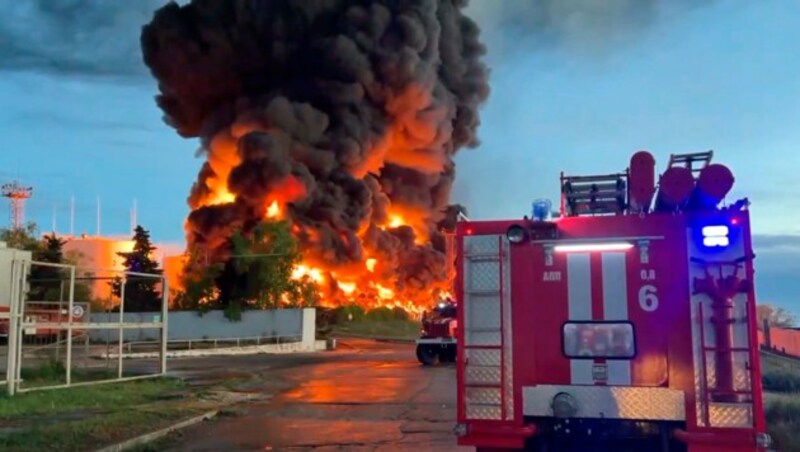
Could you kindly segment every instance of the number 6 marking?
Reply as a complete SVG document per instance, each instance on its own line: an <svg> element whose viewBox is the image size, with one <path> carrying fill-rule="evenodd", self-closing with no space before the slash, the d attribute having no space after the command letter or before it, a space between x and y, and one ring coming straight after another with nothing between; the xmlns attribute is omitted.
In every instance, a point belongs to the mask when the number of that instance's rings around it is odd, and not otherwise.
<svg viewBox="0 0 800 452"><path fill-rule="evenodd" d="M657 290L655 286L651 285L645 285L640 288L638 293L639 303L641 307L644 311L651 312L655 311L658 307L659 303L657 293L656 295Z"/></svg>

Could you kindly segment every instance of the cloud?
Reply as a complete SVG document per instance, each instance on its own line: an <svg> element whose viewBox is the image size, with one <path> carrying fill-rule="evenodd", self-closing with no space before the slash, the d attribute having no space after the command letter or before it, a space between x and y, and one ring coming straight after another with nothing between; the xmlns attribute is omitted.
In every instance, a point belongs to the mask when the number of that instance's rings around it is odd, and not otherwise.
<svg viewBox="0 0 800 452"><path fill-rule="evenodd" d="M765 234L753 234L753 247L756 254L760 252L771 254L784 254L793 259L797 261L797 266L800 267L800 235L780 234L769 235Z"/></svg>
<svg viewBox="0 0 800 452"><path fill-rule="evenodd" d="M30 124L37 124L43 127L57 127L76 130L97 129L105 132L116 133L146 132L147 133L158 132L161 124L146 124L141 122L133 121L128 118L122 119L115 118L111 115L92 111L83 111L78 114L74 112L57 109L52 109L47 111L30 109L17 113L10 122L15 122L22 126L26 126Z"/></svg>
<svg viewBox="0 0 800 452"><path fill-rule="evenodd" d="M595 55L613 50L626 40L648 29L659 21L711 4L715 0L606 0L601 2L594 0L479 0L473 0L467 12L477 20L490 41L490 58L495 50L501 53L504 47L526 52L545 49L561 49L591 55Z"/></svg>
<svg viewBox="0 0 800 452"><path fill-rule="evenodd" d="M790 310L796 313L800 313L800 274L800 235L760 235L753 235L753 245L756 258L754 262L755 270L755 281L757 302L775 304Z"/></svg>
<svg viewBox="0 0 800 452"><path fill-rule="evenodd" d="M11 71L37 71L60 74L145 76L147 72L141 58L139 37L142 25L151 19L154 11L165 4L166 0L109 1L105 0L27 0L0 2L0 58L0 70Z"/></svg>

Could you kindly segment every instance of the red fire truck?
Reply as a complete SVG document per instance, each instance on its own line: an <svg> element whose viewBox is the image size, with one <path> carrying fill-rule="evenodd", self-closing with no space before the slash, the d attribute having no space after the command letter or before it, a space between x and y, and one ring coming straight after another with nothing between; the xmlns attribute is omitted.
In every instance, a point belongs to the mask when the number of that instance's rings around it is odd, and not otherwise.
<svg viewBox="0 0 800 452"><path fill-rule="evenodd" d="M62 323L68 321L67 303L47 302L27 302L23 318L26 323ZM38 327L34 328L24 328L21 332L25 341L45 343L57 340L65 335L67 331L52 328ZM80 324L85 321L85 311L88 303L83 302L73 304L72 319L76 326L73 330L73 337L85 334L85 330L80 328ZM0 306L0 345L7 342L10 327L9 323L11 318L8 306Z"/></svg>
<svg viewBox="0 0 800 452"><path fill-rule="evenodd" d="M455 333L457 325L457 304L448 298L438 303L431 313L423 314L421 336L417 341L416 354L419 361L424 365L432 365L442 362L451 362L455 361L457 351Z"/></svg>
<svg viewBox="0 0 800 452"><path fill-rule="evenodd" d="M713 152L672 155L656 186L655 159L642 150L633 155L628 169L622 173L593 176L561 176L562 198L559 216L553 219L537 210L530 218L500 221L469 221L458 223L456 235L457 258L456 297L459 301L457 339L457 443L483 450L647 450L696 452L765 450L771 441L765 431L756 323L750 222L747 199L719 208L734 183L733 175L726 166L711 163Z"/></svg>

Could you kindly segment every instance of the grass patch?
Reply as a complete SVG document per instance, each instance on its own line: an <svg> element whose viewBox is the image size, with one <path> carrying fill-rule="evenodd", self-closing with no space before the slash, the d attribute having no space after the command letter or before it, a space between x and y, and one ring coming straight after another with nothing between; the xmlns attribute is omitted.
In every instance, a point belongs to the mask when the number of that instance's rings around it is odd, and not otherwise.
<svg viewBox="0 0 800 452"><path fill-rule="evenodd" d="M92 417L82 421L62 422L46 427L40 427L21 433L15 433L5 436L0 436L0 449L12 451L48 450L69 451L84 451L121 441L161 428L199 412L198 410L165 407L165 408L146 410L130 409Z"/></svg>
<svg viewBox="0 0 800 452"><path fill-rule="evenodd" d="M51 361L35 367L22 368L20 375L22 379L22 388L32 388L46 386L66 384L66 369L63 363L59 361ZM71 373L71 379L72 383L104 380L114 378L118 375L115 370L97 368L95 369L73 369Z"/></svg>
<svg viewBox="0 0 800 452"><path fill-rule="evenodd" d="M342 322L333 326L333 332L341 334L352 334L383 338L398 339L405 339L409 340L418 338L420 333L420 326L418 322L403 320L396 320L376 321L364 320L362 321Z"/></svg>
<svg viewBox="0 0 800 452"><path fill-rule="evenodd" d="M409 315L404 309L397 307L392 308L386 307L380 307L369 310L355 304L351 304L331 309L319 309L317 320L317 337L326 338L331 334L368 336L368 337L409 340L419 338L420 323L410 319Z"/></svg>
<svg viewBox="0 0 800 452"><path fill-rule="evenodd" d="M163 394L183 389L184 385L181 381L169 378L158 378L118 383L112 383L63 389L29 392L10 397L6 395L0 396L0 420L16 417L22 417L46 414L55 414L79 410L92 410L117 409L121 406L129 406L153 401Z"/></svg>
<svg viewBox="0 0 800 452"><path fill-rule="evenodd" d="M192 398L181 381L169 378L152 379L25 393L12 397L0 396L0 424L6 428L0 430L0 450L52 450L77 451L88 450L136 436L165 426L175 421L200 412L200 408L191 404ZM177 400L163 400L177 393L184 394Z"/></svg>
<svg viewBox="0 0 800 452"><path fill-rule="evenodd" d="M800 375L789 371L781 370L770 370L762 374L763 389L766 391L785 393L800 393Z"/></svg>
<svg viewBox="0 0 800 452"><path fill-rule="evenodd" d="M765 413L768 431L774 442L774 449L784 452L800 452L800 437L797 433L800 429L800 395L784 395L777 397L766 403Z"/></svg>

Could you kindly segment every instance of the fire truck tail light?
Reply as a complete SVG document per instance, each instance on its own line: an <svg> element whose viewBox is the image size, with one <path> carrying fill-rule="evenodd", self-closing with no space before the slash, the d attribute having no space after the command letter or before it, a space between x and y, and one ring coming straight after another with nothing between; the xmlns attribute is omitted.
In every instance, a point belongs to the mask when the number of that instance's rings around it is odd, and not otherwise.
<svg viewBox="0 0 800 452"><path fill-rule="evenodd" d="M581 244L559 245L554 246L554 251L559 252L580 252L603 251L624 251L633 248L634 245L629 243L620 242L618 243L593 243Z"/></svg>

